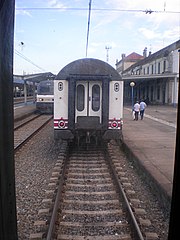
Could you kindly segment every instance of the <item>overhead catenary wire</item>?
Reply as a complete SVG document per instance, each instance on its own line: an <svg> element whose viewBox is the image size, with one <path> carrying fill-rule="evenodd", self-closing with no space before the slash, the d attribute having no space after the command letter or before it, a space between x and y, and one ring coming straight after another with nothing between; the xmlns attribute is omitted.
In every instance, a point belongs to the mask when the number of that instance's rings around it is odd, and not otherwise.
<svg viewBox="0 0 180 240"><path fill-rule="evenodd" d="M89 3L89 8L88 21L87 33L87 37L86 48L86 56L87 58L88 46L89 36L90 22L91 9L91 5L92 1L90 0Z"/></svg>
<svg viewBox="0 0 180 240"><path fill-rule="evenodd" d="M180 12L180 11L171 11L161 10L163 11L148 9L143 10L141 9L126 9L108 8L91 8L91 11L99 11L122 12L140 12L148 14L155 13L162 13L179 14ZM23 11L27 10L32 11L54 11L60 10L67 11L85 11L89 10L89 8L71 7L22 7L23 8L19 7L15 8L16 11Z"/></svg>
<svg viewBox="0 0 180 240"><path fill-rule="evenodd" d="M30 63L39 69L45 72L47 71L36 64L26 57L21 53L15 49L15 54L22 58L26 61Z"/></svg>

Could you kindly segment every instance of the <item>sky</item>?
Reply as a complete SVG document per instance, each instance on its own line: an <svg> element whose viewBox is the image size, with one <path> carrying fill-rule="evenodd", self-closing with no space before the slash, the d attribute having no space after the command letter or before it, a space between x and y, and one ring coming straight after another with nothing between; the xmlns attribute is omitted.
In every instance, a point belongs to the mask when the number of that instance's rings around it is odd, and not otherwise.
<svg viewBox="0 0 180 240"><path fill-rule="evenodd" d="M143 55L143 51L145 47L153 53L167 46L180 39L180 0L138 0L134 1L130 0L37 0L15 0L14 53L14 73L19 75L46 72L50 72L57 74L64 67L71 62L83 58L96 58L108 63L115 68L116 60L120 61L122 53L127 56L133 52ZM89 4L91 1L90 22L89 20ZM88 22L89 22L89 35L88 32Z"/></svg>

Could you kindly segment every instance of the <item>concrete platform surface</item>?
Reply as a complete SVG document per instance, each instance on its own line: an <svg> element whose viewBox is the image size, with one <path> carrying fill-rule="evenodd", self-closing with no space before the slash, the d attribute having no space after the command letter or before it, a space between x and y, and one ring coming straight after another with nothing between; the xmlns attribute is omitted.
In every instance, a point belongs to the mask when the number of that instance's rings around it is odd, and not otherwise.
<svg viewBox="0 0 180 240"><path fill-rule="evenodd" d="M148 106L145 111L144 119L136 121L132 119L132 112L131 107L124 107L124 114L123 121L124 119L123 130L123 140L124 144L130 153L139 163L142 169L151 177L153 182L157 185L157 190L159 186L162 194L166 195L167 199L171 200L173 182L174 162L175 154L176 132L177 108L172 107L168 106Z"/></svg>

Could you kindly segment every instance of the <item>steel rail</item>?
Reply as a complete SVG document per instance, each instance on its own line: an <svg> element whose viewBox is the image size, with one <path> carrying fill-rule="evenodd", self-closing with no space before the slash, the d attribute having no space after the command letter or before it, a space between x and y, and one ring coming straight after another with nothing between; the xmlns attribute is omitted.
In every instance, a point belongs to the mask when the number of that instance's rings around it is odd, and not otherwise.
<svg viewBox="0 0 180 240"><path fill-rule="evenodd" d="M139 224L138 224L131 207L125 193L121 184L119 181L119 179L114 167L113 166L111 159L111 158L107 149L109 148L107 147L106 146L105 155L105 156L110 167L110 171L111 171L115 180L115 184L117 185L119 192L123 198L130 217L130 221L131 220L134 227L135 232L135 236L137 240L144 240L144 238L139 226Z"/></svg>
<svg viewBox="0 0 180 240"><path fill-rule="evenodd" d="M18 130L20 128L24 126L30 122L41 116L43 114L40 114L33 117L33 118L26 121L19 125L15 127L14 126L14 130ZM25 117L24 119L26 119ZM32 115L33 115L33 114L32 113ZM30 114L30 116L31 116L31 115ZM29 116L28 115L28 117L29 117Z"/></svg>
<svg viewBox="0 0 180 240"><path fill-rule="evenodd" d="M58 209L59 205L59 201L61 197L62 193L62 192L64 181L65 174L67 166L68 159L67 158L67 150L66 152L65 159L64 159L62 171L61 176L59 180L58 190L56 195L55 202L53 207L53 211L51 217L49 226L47 234L46 240L52 240L53 238L54 229L57 216Z"/></svg>

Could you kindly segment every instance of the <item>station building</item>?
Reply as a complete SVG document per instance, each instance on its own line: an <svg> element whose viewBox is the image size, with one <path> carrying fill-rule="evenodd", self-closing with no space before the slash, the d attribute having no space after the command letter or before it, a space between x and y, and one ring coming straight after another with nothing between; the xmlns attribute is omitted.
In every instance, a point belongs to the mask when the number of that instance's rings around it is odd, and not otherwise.
<svg viewBox="0 0 180 240"><path fill-rule="evenodd" d="M147 53L147 48L144 49L142 56L136 53L132 53L126 57L125 54L122 54L122 58L120 61L116 61L116 69L122 77L124 81L124 103L128 104L137 100L143 99L149 104L176 105L178 101L179 70L179 59L180 39L170 45L152 54L151 52Z"/></svg>

